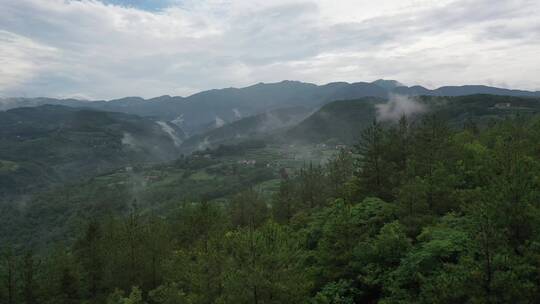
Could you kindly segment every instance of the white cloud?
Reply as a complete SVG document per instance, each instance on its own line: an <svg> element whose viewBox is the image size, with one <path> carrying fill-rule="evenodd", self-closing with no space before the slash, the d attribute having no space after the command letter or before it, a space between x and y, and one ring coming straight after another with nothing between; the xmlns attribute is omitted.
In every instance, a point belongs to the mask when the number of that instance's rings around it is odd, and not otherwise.
<svg viewBox="0 0 540 304"><path fill-rule="evenodd" d="M24 37L8 32L0 30L0 93L2 93L2 89L16 88L31 80L36 75L46 70L51 61L54 61L57 54L57 50L53 48L42 45Z"/></svg>
<svg viewBox="0 0 540 304"><path fill-rule="evenodd" d="M535 0L503 0L495 2L487 0L380 0L376 2L363 0L274 0L184 0L164 10L152 12L106 4L90 0L73 1L57 0L18 0L0 2L0 95L55 96L91 96L97 98L112 98L126 96L186 95L204 89L292 79L321 83L333 81L365 81L380 78L393 78L408 84L423 84L431 87L449 84L499 84L526 89L540 89L540 17L540 3Z"/></svg>
<svg viewBox="0 0 540 304"><path fill-rule="evenodd" d="M412 97L400 95L391 95L389 99L386 103L376 105L377 113L377 118L381 121L395 121L399 120L403 116L409 117L413 115L419 114L425 111L424 105L417 101Z"/></svg>

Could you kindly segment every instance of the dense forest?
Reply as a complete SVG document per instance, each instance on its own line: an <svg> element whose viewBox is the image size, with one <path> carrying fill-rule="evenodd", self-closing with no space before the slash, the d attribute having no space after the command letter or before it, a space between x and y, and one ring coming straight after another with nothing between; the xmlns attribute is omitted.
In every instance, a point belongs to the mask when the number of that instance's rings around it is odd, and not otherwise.
<svg viewBox="0 0 540 304"><path fill-rule="evenodd" d="M26 248L2 244L0 270L0 302L10 304L21 303L141 303L156 304L191 303L312 303L316 304L381 303L539 303L540 297L540 118L522 116L496 121L480 126L467 120L462 127L450 126L442 117L428 115L412 122L404 117L394 124L374 122L363 131L354 148L341 150L333 159L322 165L308 163L294 174L282 174L278 190L270 199L249 186L229 200L220 203L205 201L180 201L165 214L142 212L136 199L131 202L128 216L96 217L81 224L75 241L51 244L45 248Z"/></svg>
<svg viewBox="0 0 540 304"><path fill-rule="evenodd" d="M381 1L269 0L0 0L0 304L508 304L540 304L540 55L540 0L385 0Z"/></svg>

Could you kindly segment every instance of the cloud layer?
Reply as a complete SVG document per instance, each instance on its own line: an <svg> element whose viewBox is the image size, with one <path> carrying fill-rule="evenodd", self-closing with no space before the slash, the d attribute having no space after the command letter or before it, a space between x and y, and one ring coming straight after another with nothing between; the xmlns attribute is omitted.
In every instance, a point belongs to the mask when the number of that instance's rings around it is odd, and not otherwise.
<svg viewBox="0 0 540 304"><path fill-rule="evenodd" d="M0 96L33 96L107 98L130 96L186 95L200 90L290 79L319 83L335 81L364 81L382 78L396 79L407 84L421 84L429 87L474 83L535 90L540 90L540 4L537 0L438 0L380 0L376 2L364 0L274 0L164 0L153 10L122 6L123 1L105 2L89 0L71 1L59 0L0 1Z"/></svg>

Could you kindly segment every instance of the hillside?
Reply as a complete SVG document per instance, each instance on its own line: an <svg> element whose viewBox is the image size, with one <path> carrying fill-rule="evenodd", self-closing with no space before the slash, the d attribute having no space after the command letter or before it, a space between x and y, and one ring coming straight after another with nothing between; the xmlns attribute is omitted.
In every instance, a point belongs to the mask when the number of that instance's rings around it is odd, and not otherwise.
<svg viewBox="0 0 540 304"><path fill-rule="evenodd" d="M0 203L0 222L5 223L0 228L0 242L7 242L41 249L51 242L66 240L72 240L80 222L87 219L126 215L134 206L143 213L165 215L184 203L200 201L209 201L217 205L225 202L238 193L249 187L256 190L268 200L273 196L279 185L281 171L286 167L291 173L302 168L305 162L321 163L335 153L335 149L323 149L307 146L291 148L287 145L272 145L259 140L246 140L237 144L223 145L216 149L197 152L188 156L182 156L176 160L158 164L137 164L133 166L114 169L74 182L59 185L37 193L30 197L24 197L7 204Z"/></svg>
<svg viewBox="0 0 540 304"><path fill-rule="evenodd" d="M134 163L164 161L178 157L178 146L184 137L180 130L173 125L121 113L114 113L91 110L84 110L60 106L47 105L31 108L19 108L0 112L0 198L6 195L27 194L43 187L105 172L114 168L122 167Z"/></svg>
<svg viewBox="0 0 540 304"><path fill-rule="evenodd" d="M363 99L336 101L327 104L300 123L284 133L288 141L296 141L304 143L322 143L329 142L352 144L357 140L361 130L377 119L385 121L380 112L378 106L389 104L390 109L396 112L392 120L398 120L400 115L399 110L401 99L387 101L383 99L371 98L361 98ZM485 125L491 120L498 120L506 117L518 115L528 115L540 112L540 99L538 98L491 95L469 95L452 97L424 96L412 98L404 98L417 105L422 111L409 114L433 114L455 126L461 127L466 121L470 120Z"/></svg>
<svg viewBox="0 0 540 304"><path fill-rule="evenodd" d="M294 142L303 142L320 143L333 140L337 143L350 143L355 141L358 137L361 130L372 122L376 115L375 104L384 102L384 99L372 98L365 98L361 99L337 101L327 104L300 123L289 130L285 132L287 139Z"/></svg>
<svg viewBox="0 0 540 304"><path fill-rule="evenodd" d="M290 127L300 122L310 114L311 109L303 107L288 107L278 109L247 117L241 119L193 136L184 141L181 147L183 151L191 151L217 147L218 145L241 141L264 134L266 135L273 131Z"/></svg>

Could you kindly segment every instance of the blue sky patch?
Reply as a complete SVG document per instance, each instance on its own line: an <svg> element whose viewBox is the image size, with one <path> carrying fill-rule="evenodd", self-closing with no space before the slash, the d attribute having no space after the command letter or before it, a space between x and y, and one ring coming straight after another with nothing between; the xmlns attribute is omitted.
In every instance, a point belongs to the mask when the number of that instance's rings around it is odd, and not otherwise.
<svg viewBox="0 0 540 304"><path fill-rule="evenodd" d="M108 4L121 5L119 6L130 7L150 11L157 11L162 10L176 3L176 4L180 1L170 0L99 0Z"/></svg>

